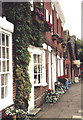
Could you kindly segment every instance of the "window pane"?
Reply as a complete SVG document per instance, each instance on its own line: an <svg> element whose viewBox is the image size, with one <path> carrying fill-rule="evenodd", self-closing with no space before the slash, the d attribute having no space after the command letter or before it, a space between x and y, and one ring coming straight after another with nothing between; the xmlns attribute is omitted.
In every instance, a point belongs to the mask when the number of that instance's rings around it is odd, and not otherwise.
<svg viewBox="0 0 83 120"><path fill-rule="evenodd" d="M2 58L5 58L5 47L2 47Z"/></svg>
<svg viewBox="0 0 83 120"><path fill-rule="evenodd" d="M9 46L9 38L6 34L6 46Z"/></svg>
<svg viewBox="0 0 83 120"><path fill-rule="evenodd" d="M34 54L34 63L38 63L38 56Z"/></svg>
<svg viewBox="0 0 83 120"><path fill-rule="evenodd" d="M6 70L6 65L4 60L3 62L3 72L7 71Z"/></svg>
<svg viewBox="0 0 83 120"><path fill-rule="evenodd" d="M34 82L36 85L37 81L37 75L35 73L34 78Z"/></svg>
<svg viewBox="0 0 83 120"><path fill-rule="evenodd" d="M38 74L38 83L40 83L40 74Z"/></svg>
<svg viewBox="0 0 83 120"><path fill-rule="evenodd" d="M37 65L34 65L34 73L37 73Z"/></svg>
<svg viewBox="0 0 83 120"><path fill-rule="evenodd" d="M38 55L38 63L41 63L41 55Z"/></svg>
<svg viewBox="0 0 83 120"><path fill-rule="evenodd" d="M0 59L1 57L1 45L0 47Z"/></svg>
<svg viewBox="0 0 83 120"><path fill-rule="evenodd" d="M5 58L5 47L2 47L2 58Z"/></svg>
<svg viewBox="0 0 83 120"><path fill-rule="evenodd" d="M2 45L5 45L5 36L6 35L2 34Z"/></svg>
<svg viewBox="0 0 83 120"><path fill-rule="evenodd" d="M41 72L40 69L40 65L38 65L38 72L40 73Z"/></svg>
<svg viewBox="0 0 83 120"><path fill-rule="evenodd" d="M1 87L1 99L5 98L4 97L4 87Z"/></svg>
<svg viewBox="0 0 83 120"><path fill-rule="evenodd" d="M4 75L1 75L1 86L5 85L4 84Z"/></svg>
<svg viewBox="0 0 83 120"><path fill-rule="evenodd" d="M8 49L7 47L6 52L7 59L9 59L9 47Z"/></svg>
<svg viewBox="0 0 83 120"><path fill-rule="evenodd" d="M7 71L9 71L9 59L7 62Z"/></svg>
<svg viewBox="0 0 83 120"><path fill-rule="evenodd" d="M4 77L5 85L9 84L8 83L8 75L5 75Z"/></svg>
<svg viewBox="0 0 83 120"><path fill-rule="evenodd" d="M7 85L5 88L5 97L7 97L8 89Z"/></svg>

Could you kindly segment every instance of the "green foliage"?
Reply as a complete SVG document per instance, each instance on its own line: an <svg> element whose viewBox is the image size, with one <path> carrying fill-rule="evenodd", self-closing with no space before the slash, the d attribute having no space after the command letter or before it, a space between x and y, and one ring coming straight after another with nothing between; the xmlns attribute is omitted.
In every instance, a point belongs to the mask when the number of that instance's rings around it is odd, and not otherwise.
<svg viewBox="0 0 83 120"><path fill-rule="evenodd" d="M17 94L16 96L15 105L19 107L20 108L26 109L27 105L28 107L27 103L29 99L29 95L31 91L31 84L29 79L29 75L27 71L28 71L28 67L30 59L30 55L27 49L29 45L29 41L31 32L30 23L31 19L30 15L31 17L30 5L29 3L25 4L27 3L3 3L3 15L5 15L9 21L12 21L10 22L14 23L15 28L13 36L13 52L14 68L14 78L16 82L17 87L16 90L17 91L16 94ZM20 104L23 103L23 106Z"/></svg>
<svg viewBox="0 0 83 120"><path fill-rule="evenodd" d="M42 47L43 39L44 41L43 28L43 23L39 24L37 21L33 21L33 26L31 26L32 30L31 36L32 34L32 39L30 40L30 44L35 46L38 47Z"/></svg>
<svg viewBox="0 0 83 120"><path fill-rule="evenodd" d="M27 48L28 48L29 44L34 45L39 47L42 46L43 40L43 33L42 28L43 24L38 24L36 21L36 25L34 22L32 18L32 14L30 9L30 5L31 6L29 2L24 3L26 2L21 3L17 2L11 2L7 3L3 3L3 16L6 16L7 20L13 23L15 27L14 29L13 38L13 56L14 66L13 71L14 75L14 79L16 83L16 98L15 103L16 107L21 108L27 110L29 97L31 91L31 87L30 78L28 72L28 68L30 59L30 55Z"/></svg>
<svg viewBox="0 0 83 120"><path fill-rule="evenodd" d="M82 63L83 61L83 41L79 39L77 39L76 44L77 44L78 52L78 57L81 61Z"/></svg>

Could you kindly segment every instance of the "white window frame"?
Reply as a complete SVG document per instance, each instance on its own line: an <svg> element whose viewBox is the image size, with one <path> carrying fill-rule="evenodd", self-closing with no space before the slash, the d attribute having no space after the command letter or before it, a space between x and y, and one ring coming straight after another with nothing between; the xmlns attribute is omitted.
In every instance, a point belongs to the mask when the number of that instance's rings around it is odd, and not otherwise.
<svg viewBox="0 0 83 120"><path fill-rule="evenodd" d="M39 86L46 86L47 85L46 80L46 64L45 51L43 48L35 47L30 45L28 49L28 50L32 55L33 56L35 54L43 56L42 57L42 76L41 83L35 84L34 83L34 87ZM32 60L30 61L33 61L33 78L32 76L34 82L34 59L35 58L31 57Z"/></svg>
<svg viewBox="0 0 83 120"><path fill-rule="evenodd" d="M0 73L0 77L2 73L3 74L7 74L8 76L8 91L7 96L2 99L1 98L1 77L0 79L0 111L13 104L13 83L12 72L13 74L12 69L12 33L7 31L0 28L0 32L2 35L2 33L9 36L9 71L4 71L6 72L1 71ZM0 58L1 62L3 59L4 58ZM2 50L0 51L2 52ZM5 49L6 49L6 48L5 47ZM2 54L3 53L1 53L1 54ZM1 67L1 69L2 69L2 68Z"/></svg>
<svg viewBox="0 0 83 120"><path fill-rule="evenodd" d="M33 5L31 7L31 11L35 10L34 9L33 4L33 0L30 0L30 4Z"/></svg>
<svg viewBox="0 0 83 120"><path fill-rule="evenodd" d="M58 68L57 66L58 72L58 76L60 76L60 56L57 55L57 60Z"/></svg>
<svg viewBox="0 0 83 120"><path fill-rule="evenodd" d="M64 58L61 58L61 76L64 75Z"/></svg>
<svg viewBox="0 0 83 120"><path fill-rule="evenodd" d="M34 84L41 84L42 82L42 54L33 54L33 66L34 64L33 68L34 66L33 70L34 69L36 65L36 72L34 72L34 76L38 77L36 78L38 79L34 79ZM34 58L35 56L37 61L35 63ZM38 76L40 76L40 80L39 81ZM38 65L40 68L40 72L38 67ZM40 62L37 60L40 59Z"/></svg>
<svg viewBox="0 0 83 120"><path fill-rule="evenodd" d="M52 15L50 15L50 23L53 24Z"/></svg>
<svg viewBox="0 0 83 120"><path fill-rule="evenodd" d="M48 23L49 19L49 13L47 9L46 10L46 20Z"/></svg>

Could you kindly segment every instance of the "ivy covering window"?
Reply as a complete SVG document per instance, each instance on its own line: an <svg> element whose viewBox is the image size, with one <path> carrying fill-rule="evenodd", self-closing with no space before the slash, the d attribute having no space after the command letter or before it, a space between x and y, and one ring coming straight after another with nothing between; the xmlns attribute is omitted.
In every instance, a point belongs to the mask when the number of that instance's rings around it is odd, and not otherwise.
<svg viewBox="0 0 83 120"><path fill-rule="evenodd" d="M40 55L35 54L33 55L34 59L34 84L40 84L42 81L41 82L42 78L42 56Z"/></svg>

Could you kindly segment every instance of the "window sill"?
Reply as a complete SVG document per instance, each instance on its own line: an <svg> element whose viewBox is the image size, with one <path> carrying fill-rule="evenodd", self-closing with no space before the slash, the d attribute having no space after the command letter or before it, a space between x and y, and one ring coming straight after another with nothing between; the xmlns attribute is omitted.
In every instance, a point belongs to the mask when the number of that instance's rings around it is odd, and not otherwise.
<svg viewBox="0 0 83 120"><path fill-rule="evenodd" d="M0 101L0 102L2 106L0 106L0 111L8 107L9 106L14 104L13 100L10 98L6 98L1 100Z"/></svg>
<svg viewBox="0 0 83 120"><path fill-rule="evenodd" d="M48 85L47 83L42 84L42 83L38 84L34 84L34 87L38 87L43 86L44 87Z"/></svg>
<svg viewBox="0 0 83 120"><path fill-rule="evenodd" d="M34 84L34 87L42 86L42 83L38 84Z"/></svg>
<svg viewBox="0 0 83 120"><path fill-rule="evenodd" d="M47 83L44 83L43 86L44 87L48 85Z"/></svg>

